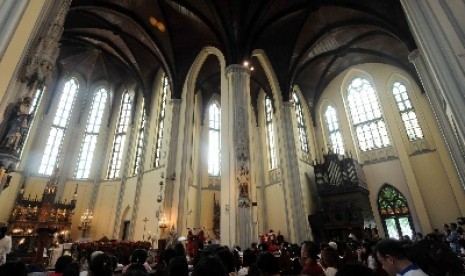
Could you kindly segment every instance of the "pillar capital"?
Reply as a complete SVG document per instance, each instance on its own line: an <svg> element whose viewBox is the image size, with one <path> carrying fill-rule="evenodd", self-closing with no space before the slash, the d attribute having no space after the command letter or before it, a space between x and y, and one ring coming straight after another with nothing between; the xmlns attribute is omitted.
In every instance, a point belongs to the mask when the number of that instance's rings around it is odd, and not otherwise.
<svg viewBox="0 0 465 276"><path fill-rule="evenodd" d="M418 49L414 49L416 50L411 51L408 56L408 60L412 63L415 63L417 59L421 54L419 50Z"/></svg>
<svg viewBox="0 0 465 276"><path fill-rule="evenodd" d="M226 67L226 74L227 76L231 74L241 74L249 77L250 75L250 68L240 64L232 64Z"/></svg>

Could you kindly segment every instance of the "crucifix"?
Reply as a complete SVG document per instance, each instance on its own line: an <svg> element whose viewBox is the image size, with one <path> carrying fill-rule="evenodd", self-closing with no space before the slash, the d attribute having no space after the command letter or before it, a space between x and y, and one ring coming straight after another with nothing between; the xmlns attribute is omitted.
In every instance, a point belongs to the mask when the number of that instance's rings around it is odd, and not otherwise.
<svg viewBox="0 0 465 276"><path fill-rule="evenodd" d="M145 240L145 235L146 227L146 223L149 221L146 216L142 221L144 222L144 227L143 236L142 240Z"/></svg>

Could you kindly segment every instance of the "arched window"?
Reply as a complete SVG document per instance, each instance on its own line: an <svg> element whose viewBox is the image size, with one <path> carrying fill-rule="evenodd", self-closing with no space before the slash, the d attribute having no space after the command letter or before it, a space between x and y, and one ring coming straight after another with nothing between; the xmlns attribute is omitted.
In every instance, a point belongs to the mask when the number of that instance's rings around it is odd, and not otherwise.
<svg viewBox="0 0 465 276"><path fill-rule="evenodd" d="M332 106L328 105L325 110L324 115L327 125L329 137L329 141L333 152L343 155L345 154L344 146L343 144L342 135L339 126L336 109Z"/></svg>
<svg viewBox="0 0 465 276"><path fill-rule="evenodd" d="M168 87L168 78L164 76L163 80L162 93L160 99L159 110L158 123L156 139L156 147L155 152L154 167L159 167L160 165L162 149L163 134L164 128L164 121L166 109L166 99Z"/></svg>
<svg viewBox="0 0 465 276"><path fill-rule="evenodd" d="M388 184L384 184L378 195L378 207L380 216L387 236L398 239L402 236L408 235L410 238L412 235L414 230L410 213L407 201L403 195L394 187Z"/></svg>
<svg viewBox="0 0 465 276"><path fill-rule="evenodd" d="M108 95L106 88L100 88L95 92L92 103L91 110L90 114L88 118L85 131L84 138L82 142L79 156L75 173L75 178L82 179L88 178L89 176L93 158L94 151L96 146L101 124L102 119Z"/></svg>
<svg viewBox="0 0 465 276"><path fill-rule="evenodd" d="M118 177L120 173L122 163L123 153L126 135L127 129L130 121L130 117L132 104L132 99L127 91L123 93L122 99L121 106L115 133L114 143L108 171L107 178L110 179Z"/></svg>
<svg viewBox="0 0 465 276"><path fill-rule="evenodd" d="M41 99L42 99L43 91L45 91L46 87L44 85L43 87L36 89L36 91L32 100L29 111L29 114L33 116L36 114L37 108L40 103Z"/></svg>
<svg viewBox="0 0 465 276"><path fill-rule="evenodd" d="M209 142L208 161L208 172L210 176L220 176L220 172L221 166L220 168L221 148L220 130L221 124L220 125L221 115L221 111L219 105L215 102L210 105L208 110L209 114L209 139L208 144Z"/></svg>
<svg viewBox="0 0 465 276"><path fill-rule="evenodd" d="M64 137L72 112L79 85L76 79L72 78L65 83L55 115L53 120L50 132L38 172L39 174L50 175L52 174L59 158Z"/></svg>
<svg viewBox="0 0 465 276"><path fill-rule="evenodd" d="M146 120L145 111L145 102L143 99L142 106L142 116L139 128L138 134L138 138L136 146L136 152L134 168L133 174L135 175L139 173L140 164L141 160L143 147L144 139L144 133Z"/></svg>
<svg viewBox="0 0 465 276"><path fill-rule="evenodd" d="M298 97L296 92L293 92L292 95L294 101L296 114L298 131L299 131L299 136L301 144L301 148L303 152L307 153L309 152L307 135L306 130L306 126L305 121L303 115L301 103Z"/></svg>
<svg viewBox="0 0 465 276"><path fill-rule="evenodd" d="M382 148L389 146L390 142L387 131L386 125L377 99L376 92L370 82L360 76L353 79L348 87L348 102L353 124L355 129L360 149L364 151Z"/></svg>
<svg viewBox="0 0 465 276"><path fill-rule="evenodd" d="M405 85L398 81L393 84L392 90L394 97L402 119L407 134L410 141L414 141L416 140L423 139L423 133L418 121L414 108L411 101L410 101L407 89Z"/></svg>
<svg viewBox="0 0 465 276"><path fill-rule="evenodd" d="M265 117L267 137L268 146L269 162L270 169L272 170L277 168L277 162L275 144L274 136L273 123L273 109L271 100L268 96L265 99Z"/></svg>

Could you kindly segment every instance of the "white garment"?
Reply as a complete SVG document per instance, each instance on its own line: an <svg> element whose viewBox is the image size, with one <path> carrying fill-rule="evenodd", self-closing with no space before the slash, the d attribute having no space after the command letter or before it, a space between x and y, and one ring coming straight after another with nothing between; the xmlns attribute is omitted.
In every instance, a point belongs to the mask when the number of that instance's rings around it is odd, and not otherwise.
<svg viewBox="0 0 465 276"><path fill-rule="evenodd" d="M420 269L419 268L417 269L411 270L401 275L403 276L428 276L428 274L427 274ZM400 275L401 274L398 274L396 275Z"/></svg>
<svg viewBox="0 0 465 276"><path fill-rule="evenodd" d="M0 240L0 265L6 263L6 255L11 252L12 245L12 241L10 236L5 235L5 237Z"/></svg>
<svg viewBox="0 0 465 276"><path fill-rule="evenodd" d="M367 266L374 271L376 271L377 267L376 261L372 255L369 255L367 259Z"/></svg>
<svg viewBox="0 0 465 276"><path fill-rule="evenodd" d="M337 272L337 269L333 267L329 267L325 269L324 270L325 276L335 276Z"/></svg>
<svg viewBox="0 0 465 276"><path fill-rule="evenodd" d="M240 276L244 276L248 275L248 273L249 267L242 267L238 272L237 274Z"/></svg>

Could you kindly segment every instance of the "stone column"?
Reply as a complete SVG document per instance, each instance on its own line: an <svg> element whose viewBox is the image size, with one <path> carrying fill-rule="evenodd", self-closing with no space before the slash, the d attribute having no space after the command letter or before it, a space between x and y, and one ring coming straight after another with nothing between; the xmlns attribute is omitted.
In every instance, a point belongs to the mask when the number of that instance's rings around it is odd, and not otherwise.
<svg viewBox="0 0 465 276"><path fill-rule="evenodd" d="M438 99L444 98L450 108L453 120L457 127L456 129L462 145L465 134L465 116L463 116L463 109L465 105L465 61L463 58L464 54L459 53L453 48L457 46L456 42L460 37L453 29L446 26L454 26L453 18L447 18L447 12L443 13L444 6L437 6L440 1L434 0L415 1L405 0L401 0L406 15L411 29L422 56L421 64L415 63L417 70L422 69L418 72L424 83L431 82L431 88L428 92L433 104ZM464 157L456 157L460 160L455 160L455 162L464 163ZM458 167L458 171L463 173L463 167ZM465 183L461 177L462 186L465 187ZM447 127L440 121L444 130ZM439 20L436 15L442 15ZM451 148L456 151L459 148ZM439 113L445 112L442 109Z"/></svg>
<svg viewBox="0 0 465 276"><path fill-rule="evenodd" d="M0 37L2 38L0 41L0 59L2 58L17 27L28 4L30 0L4 0L0 2Z"/></svg>
<svg viewBox="0 0 465 276"><path fill-rule="evenodd" d="M226 177L222 176L221 187L221 200L222 204L221 215L221 244L238 245L244 248L250 245L252 232L252 221L250 197L250 160L249 135L251 106L250 95L250 73L249 69L241 65L234 64L226 67L227 91L222 92L222 144L224 148L228 147L228 151L222 152L222 165L223 171L227 171ZM223 102L225 96L227 103Z"/></svg>
<svg viewBox="0 0 465 276"><path fill-rule="evenodd" d="M438 89L436 86L435 80L428 68L422 53L418 50L413 50L409 56L409 60L414 64L421 81L438 124L450 155L452 159L462 186L465 187L465 172L464 147L452 126L443 107L443 99L442 95L438 93Z"/></svg>
<svg viewBox="0 0 465 276"><path fill-rule="evenodd" d="M141 206L140 198L143 181L145 168L146 159L149 158L150 152L147 152L147 148L150 126L150 120L145 120L144 125L143 136L144 134L142 145L141 157L139 160L137 176L137 181L134 202L134 207L133 207L130 221L131 221L128 237L134 241L134 238L136 223L138 220L138 213ZM144 112L141 116L141 121L144 117L145 110L142 111ZM136 144L138 143L139 137L137 137ZM137 133L140 131L138 129L134 131ZM144 104L140 106L144 109ZM137 149L133 152L137 154ZM146 119L149 116L145 116ZM133 159L135 159L135 155ZM141 207L144 208L144 206Z"/></svg>
<svg viewBox="0 0 465 276"><path fill-rule="evenodd" d="M184 162L182 162L184 166L179 175L175 175L178 155L178 149L179 129L181 112L181 99L172 99L170 103L172 107L172 113L171 124L165 122L165 126L171 125L169 134L170 139L168 156L165 162L166 166L165 197L163 205L163 213L166 214L167 218L170 222L170 225L176 225L176 228L181 228L185 213L183 206L186 193L187 183L182 181L187 181L186 173L187 161L189 159L184 156L182 157ZM178 202L179 206L175 206L175 190L174 188L179 178L181 185L185 184L185 186L179 189L179 198ZM186 133L187 126L185 126L181 135L185 139L183 145L185 148L189 137ZM173 221L172 212L177 212L177 221ZM176 180L169 177L171 176L175 176Z"/></svg>
<svg viewBox="0 0 465 276"><path fill-rule="evenodd" d="M295 111L291 102L283 102L282 123L282 127L283 133L279 135L284 138L284 154L281 158L284 169L283 173L285 177L283 178L285 182L284 184L289 191L292 201L291 205L294 224L293 228L294 232L295 242L301 242L310 238L309 228L305 226L308 224L303 201L298 160L298 152L295 145L298 144L295 140L294 131L294 126L292 122L292 116L295 116Z"/></svg>

